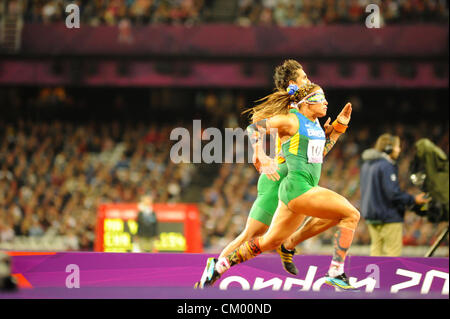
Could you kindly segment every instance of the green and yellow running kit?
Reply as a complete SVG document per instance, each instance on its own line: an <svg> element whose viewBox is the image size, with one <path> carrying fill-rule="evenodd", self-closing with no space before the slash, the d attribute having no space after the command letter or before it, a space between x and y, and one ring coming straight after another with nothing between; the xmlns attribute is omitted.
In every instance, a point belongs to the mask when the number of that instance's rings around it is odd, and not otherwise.
<svg viewBox="0 0 450 319"><path fill-rule="evenodd" d="M300 113L296 113L299 123L299 127L298 132L282 144L282 151L287 165L288 171L287 175L280 184L278 196L281 201L287 205L292 200L303 194L312 188L318 185L320 177L325 143L325 133L318 120L312 121Z"/></svg>
<svg viewBox="0 0 450 319"><path fill-rule="evenodd" d="M282 180L286 177L288 172L287 168L287 164L285 162L277 165L279 166L277 171L280 177L279 181L274 181L268 178L265 174L261 174L258 180L257 187L257 197L250 210L249 217L259 221L269 226L270 225L278 205L278 193L280 184Z"/></svg>
<svg viewBox="0 0 450 319"><path fill-rule="evenodd" d="M268 226L270 225L278 205L278 195L280 183L288 175L288 170L286 162L282 153L281 142L277 134L276 141L276 147L275 151L277 155L278 169L277 171L280 177L279 181L274 181L268 178L265 174L261 174L258 180L257 187L257 198L253 204L249 214L250 218L260 221ZM289 113L298 113L298 109L292 108Z"/></svg>

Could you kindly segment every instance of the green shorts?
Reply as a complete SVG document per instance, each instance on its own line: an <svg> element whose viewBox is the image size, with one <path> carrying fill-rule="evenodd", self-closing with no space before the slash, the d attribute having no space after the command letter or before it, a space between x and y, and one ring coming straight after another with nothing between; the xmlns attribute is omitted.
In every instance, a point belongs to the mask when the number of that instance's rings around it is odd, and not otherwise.
<svg viewBox="0 0 450 319"><path fill-rule="evenodd" d="M258 195L250 211L249 216L250 217L263 223L269 226L271 222L278 205L278 193L281 182L287 175L287 171L288 172L286 163L281 163L283 164L278 164L278 169L277 171L281 178L277 181L273 181L268 178L265 174L260 175L257 186Z"/></svg>
<svg viewBox="0 0 450 319"><path fill-rule="evenodd" d="M307 192L312 188L318 186L318 180L315 181L310 174L302 171L290 171L288 175L283 180L280 184L278 196L283 203L287 205L292 200Z"/></svg>

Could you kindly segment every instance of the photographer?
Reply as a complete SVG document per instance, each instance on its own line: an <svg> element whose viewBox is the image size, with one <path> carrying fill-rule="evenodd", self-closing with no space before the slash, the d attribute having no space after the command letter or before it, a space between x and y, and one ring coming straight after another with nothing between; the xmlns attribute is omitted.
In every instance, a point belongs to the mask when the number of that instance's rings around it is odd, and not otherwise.
<svg viewBox="0 0 450 319"><path fill-rule="evenodd" d="M396 163L401 151L400 142L400 138L386 133L380 136L377 140L374 149L369 149L363 152L362 156L363 164L361 168L360 182L361 192L361 212L368 225L371 241L370 256L400 256L402 251L403 220L405 209L416 204L421 205L430 201L423 193L413 196L401 190L398 181L398 168Z"/></svg>

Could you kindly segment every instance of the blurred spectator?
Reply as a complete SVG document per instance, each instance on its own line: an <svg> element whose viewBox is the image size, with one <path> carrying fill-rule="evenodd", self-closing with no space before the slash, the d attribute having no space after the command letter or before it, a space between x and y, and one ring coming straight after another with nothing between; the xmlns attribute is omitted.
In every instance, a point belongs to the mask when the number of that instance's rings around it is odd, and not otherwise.
<svg viewBox="0 0 450 319"><path fill-rule="evenodd" d="M132 34L130 21L126 18L122 18L118 25L119 31L118 42L123 43L130 44L134 42Z"/></svg>
<svg viewBox="0 0 450 319"><path fill-rule="evenodd" d="M130 5L129 12L131 16L133 21L138 24L142 24L147 23L149 22L153 4L154 0L136 0Z"/></svg>
<svg viewBox="0 0 450 319"><path fill-rule="evenodd" d="M348 13L350 22L355 23L362 23L364 19L363 18L364 9L366 9L363 6L362 7L358 1L359 0L351 0L348 7Z"/></svg>
<svg viewBox="0 0 450 319"><path fill-rule="evenodd" d="M430 201L430 199L424 199L424 192L414 196L401 190L398 180L398 167L396 163L401 151L401 143L399 137L385 133L378 138L374 149L365 150L362 154L362 158L364 162L361 169L361 214L365 219L368 226L371 239L371 256L383 256L396 257L401 256L402 250L403 224L405 209L411 209L414 204L422 205Z"/></svg>
<svg viewBox="0 0 450 319"><path fill-rule="evenodd" d="M158 222L155 213L153 209L153 198L150 194L142 197L138 205L138 218L137 216L138 231L137 231L135 247L132 251L141 252L153 252L154 244L158 234Z"/></svg>
<svg viewBox="0 0 450 319"><path fill-rule="evenodd" d="M42 10L42 19L44 23L53 22L61 19L61 11L60 2L53 0L54 1L49 1L45 4L43 5Z"/></svg>

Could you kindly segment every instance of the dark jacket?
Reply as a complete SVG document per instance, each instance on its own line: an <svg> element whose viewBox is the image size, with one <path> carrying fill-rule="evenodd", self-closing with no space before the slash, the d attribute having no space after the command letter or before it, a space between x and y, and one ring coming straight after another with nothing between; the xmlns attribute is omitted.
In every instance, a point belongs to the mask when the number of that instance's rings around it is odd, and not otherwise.
<svg viewBox="0 0 450 319"><path fill-rule="evenodd" d="M138 226L138 230L137 234L139 237L148 238L154 237L158 235L158 223L155 212L151 209L145 208L147 209L143 209L140 207L138 207L139 211L137 219Z"/></svg>
<svg viewBox="0 0 450 319"><path fill-rule="evenodd" d="M398 181L398 168L386 153L379 152L374 149L370 149L363 152L362 157L363 162L360 175L361 203L361 213L368 223L377 224L386 223L403 222L405 208L415 203L414 197L400 189Z"/></svg>

